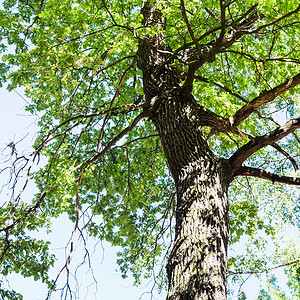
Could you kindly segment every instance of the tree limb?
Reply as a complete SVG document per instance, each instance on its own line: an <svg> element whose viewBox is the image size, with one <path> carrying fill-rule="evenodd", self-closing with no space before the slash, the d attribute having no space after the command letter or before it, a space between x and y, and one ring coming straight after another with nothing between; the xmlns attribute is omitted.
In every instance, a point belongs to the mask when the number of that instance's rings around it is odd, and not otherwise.
<svg viewBox="0 0 300 300"><path fill-rule="evenodd" d="M295 76L287 80L281 84L270 90L265 91L251 101L236 112L230 119L230 121L233 127L236 127L258 108L265 104L273 101L276 97L300 84L300 73Z"/></svg>
<svg viewBox="0 0 300 300"><path fill-rule="evenodd" d="M187 58L183 61L188 62L192 61L189 65L189 69L187 73L187 78L184 84L185 88L192 89L192 85L195 73L199 68L207 62L213 62L217 54L223 51L228 48L244 35L247 34L252 27L260 17L256 12L247 18L242 22L237 25L237 21L224 39L225 34L226 24L226 20L222 21L222 26L218 29L222 30L219 37L216 41L212 41L204 45L198 44L194 36L193 41L197 48L192 51L187 49L188 47L181 48L177 50L174 54L178 54L179 59Z"/></svg>
<svg viewBox="0 0 300 300"><path fill-rule="evenodd" d="M219 36L216 42L217 44L221 44L225 35L226 31L226 17L225 10L226 8L223 2L223 0L218 1L220 2L221 19L221 31Z"/></svg>
<svg viewBox="0 0 300 300"><path fill-rule="evenodd" d="M215 132L221 132L226 133L231 132L238 135L242 135L241 134L238 129L235 128L231 126L230 122L225 118L204 107L199 104L198 107L198 113L199 123L203 126L207 126L211 127L214 131Z"/></svg>
<svg viewBox="0 0 300 300"><path fill-rule="evenodd" d="M213 62L217 53L223 52L244 35L255 33L262 29L275 24L288 17L296 13L300 10L300 6L296 9L267 24L260 26L255 30L251 30L252 26L256 23L257 20L263 16L257 14L255 10L256 6L251 7L249 11L255 11L253 14L246 18L241 22L241 18L231 24L225 19L225 7L222 2L222 0L220 0L221 8L221 26L214 28L214 31L221 30L219 38L215 41L210 42L204 45L198 44L198 42L202 37L196 39L186 16L183 0L181 0L181 10L193 42L180 47L174 54L179 54L179 58L187 58L185 62L195 61L190 64L186 82L183 84L189 88L192 84L195 72L206 62ZM232 27L231 31L227 35L225 39L224 38L227 27ZM196 47L193 52L188 49L193 43ZM248 11L244 17L248 15ZM205 36L210 35L205 33ZM189 52L188 56L186 52Z"/></svg>
<svg viewBox="0 0 300 300"><path fill-rule="evenodd" d="M130 112L138 110L143 109L143 105L138 106L134 103L130 104L127 104L122 106L114 107L114 108L102 111L89 114L82 114L76 115L66 120L49 131L49 132L45 137L42 142L37 148L37 151L39 151L47 144L53 140L69 131L75 127L79 126L80 125L84 123L82 122L86 120L88 119L92 119L95 117L104 115L109 113L113 115L117 115L118 113L125 114L129 113ZM53 134L60 128L65 125L77 119L81 119L83 120L76 123L72 126L70 126L64 131L63 132L56 135L50 136ZM125 110L125 109L129 109L130 110Z"/></svg>
<svg viewBox="0 0 300 300"><path fill-rule="evenodd" d="M147 116L147 113L144 111L135 118L133 122L110 141L102 151L96 154L88 160L80 165L77 169L77 170L81 170L90 164L97 160L109 151L113 145L114 145L121 139L136 126L141 119Z"/></svg>
<svg viewBox="0 0 300 300"><path fill-rule="evenodd" d="M240 148L229 158L232 168L232 175L234 176L237 171L245 160L260 149L268 145L271 145L283 138L297 129L300 128L300 118L296 119L293 119L282 125L278 127L273 131L269 133L262 136L255 137L249 142Z"/></svg>
<svg viewBox="0 0 300 300"><path fill-rule="evenodd" d="M227 22L225 22L225 23L227 27L234 26L236 27L238 22L239 23L244 19L254 11L255 11L258 5L259 4L255 4L246 12L236 20L227 24ZM207 31L198 38L197 37L196 42L198 42L213 33L222 29L222 26L218 26ZM186 51L184 50L189 50L194 49L190 47L194 45L194 42L190 42L183 45L174 52L175 57L178 53L182 52L182 53Z"/></svg>
<svg viewBox="0 0 300 300"><path fill-rule="evenodd" d="M292 53L294 49L288 52L290 53L285 54L285 57L263 58L257 58L251 54L242 51L232 50L227 49L222 53L231 53L235 54L240 55L254 62L261 62L263 63L273 61L278 61L286 63L293 63L300 64L300 59L298 58L291 58L287 57L288 55Z"/></svg>
<svg viewBox="0 0 300 300"><path fill-rule="evenodd" d="M219 82L213 81L212 81L214 85L220 88L226 92L234 96L242 101L246 103L248 103L248 101L243 97L239 94L238 94L230 89L226 86ZM209 83L209 79L206 78L201 76L195 75L194 78L200 81L207 83Z"/></svg>
<svg viewBox="0 0 300 300"><path fill-rule="evenodd" d="M286 156L287 159L290 160L290 161L293 166L295 171L297 171L299 168L296 161L295 160L290 154L283 149L276 143L272 144L271 146L285 156Z"/></svg>
<svg viewBox="0 0 300 300"><path fill-rule="evenodd" d="M116 90L113 98L110 102L110 105L109 110L111 110L113 106L114 102L118 96L123 82L127 74L134 66L136 62L136 55L133 59L132 64L124 71L119 83ZM100 133L97 145L97 150L96 150L98 153L101 144L104 132L105 127L111 115L110 111L109 113L107 113L104 119Z"/></svg>
<svg viewBox="0 0 300 300"><path fill-rule="evenodd" d="M295 10L291 11L277 19L275 19L275 20L271 22L258 27L257 29L251 32L249 32L250 34L258 32L263 29L275 24L289 17L294 14L298 13L300 10L300 4Z"/></svg>
<svg viewBox="0 0 300 300"><path fill-rule="evenodd" d="M290 262L279 265L273 267L267 268L263 270L257 271L246 271L234 272L230 270L228 271L230 275L239 274L258 274L266 272L280 268L288 266L295 264L298 264L300 261L299 259L291 262Z"/></svg>
<svg viewBox="0 0 300 300"><path fill-rule="evenodd" d="M251 176L268 180L272 181L273 183L275 182L293 185L300 185L300 178L281 175L275 174L261 169L250 167L248 167L244 166L240 168L236 174L236 176Z"/></svg>
<svg viewBox="0 0 300 300"><path fill-rule="evenodd" d="M181 0L180 3L180 9L188 30L190 35L197 50L199 56L201 56L201 50L198 43L196 39L193 31L191 27L187 17L186 10L184 2L184 0Z"/></svg>

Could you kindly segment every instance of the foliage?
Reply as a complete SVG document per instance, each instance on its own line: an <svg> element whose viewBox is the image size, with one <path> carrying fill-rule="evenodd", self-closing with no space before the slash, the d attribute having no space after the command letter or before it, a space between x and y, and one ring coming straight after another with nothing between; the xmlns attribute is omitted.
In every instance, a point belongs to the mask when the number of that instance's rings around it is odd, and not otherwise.
<svg viewBox="0 0 300 300"><path fill-rule="evenodd" d="M140 38L157 35L162 30L156 25L145 27L141 13L142 1L109 1L5 0L0 15L0 28L2 59L0 66L0 84L7 82L10 90L22 85L29 100L26 110L37 116L40 130L33 146L35 152L29 157L20 157L12 152L11 161L15 171L10 174L12 191L23 172L28 175L26 180L34 180L39 190L31 203L13 193L9 202L1 202L0 216L1 238L1 262L0 273L4 276L13 271L42 280L53 289L55 285L46 274L55 261L46 243L30 237L30 232L42 228L50 228L51 220L66 212L78 231L87 230L90 235L122 248L118 261L124 278L130 270L139 284L143 277L149 278L157 261L168 255L173 238L175 187L168 170L161 143L153 124L147 119L138 120L144 104L142 72L138 67L136 54ZM298 1L248 1L225 1L226 17L230 20L241 18L251 7L259 17L250 34L246 34L228 48L216 55L214 62L204 64L197 72L193 87L193 93L201 105L225 118L232 116L248 101L299 73L300 58L300 17ZM247 178L239 178L232 183L230 190L230 248L229 266L230 282L240 282L248 271L256 274L272 272L274 266L286 264L286 273L291 293L299 296L299 245L286 237L289 228L299 228L299 189ZM228 158L242 145L248 142L248 136L258 136L269 132L288 119L299 117L299 87L295 87L258 109L239 125L239 130L247 135L218 132L209 139L210 146L217 155ZM185 6L190 26L203 45L217 39L220 29L220 1L187 1ZM164 42L174 53L184 45L194 43L182 14L182 5L180 0L171 1L157 0L156 4L167 20ZM293 175L290 160L270 146L262 149L247 160L248 166L261 167L279 174ZM287 137L278 143L299 163L299 137ZM259 299L271 299L278 288L271 284L269 289L260 291ZM188 71L188 65L177 57L172 64L180 74ZM37 164L40 156L46 162L37 172L31 172L30 163ZM0 290L4 299L20 299L14 292ZM297 9L299 11L279 21L273 21ZM244 249L237 254L234 250L245 243ZM279 291L276 299L286 299ZM231 35L229 28L224 36ZM243 293L239 299L246 299Z"/></svg>

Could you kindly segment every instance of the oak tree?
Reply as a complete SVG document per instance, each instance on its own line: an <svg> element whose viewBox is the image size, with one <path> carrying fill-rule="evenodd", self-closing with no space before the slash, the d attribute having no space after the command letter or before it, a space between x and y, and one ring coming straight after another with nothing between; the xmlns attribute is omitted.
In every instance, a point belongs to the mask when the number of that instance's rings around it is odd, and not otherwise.
<svg viewBox="0 0 300 300"><path fill-rule="evenodd" d="M2 83L7 83L10 90L22 85L28 100L27 110L38 117L39 132L30 155L20 155L12 142L9 146L11 164L9 178L10 200L1 202L0 247L1 275L17 272L47 282L51 291L55 290L57 281L51 281L47 273L53 262L48 243L34 239L29 233L42 227L49 228L52 219L66 212L74 224L73 235L87 231L90 235L122 248L117 261L124 276L130 271L138 283L151 275L160 260L163 265L156 281L163 287L167 280L168 299L225 299L231 295L232 287L246 274L269 273L269 290L261 289L259 299L266 299L276 294L277 299L287 299L277 285L271 271L281 266L285 270L292 297L300 297L299 247L296 241L285 239L287 230L299 226L299 194L294 186L300 186L300 179L297 175L299 160L299 137L296 130L300 128L299 108L300 60L300 6L298 1L252 0L185 1L181 0L134 1L54 0L5 0L0 13L2 62L0 73ZM30 204L17 191L17 186L34 180L39 191ZM65 267L68 271L75 243L72 239ZM1 288L2 298L20 297L15 293ZM43 162L37 172L32 170L32 165L38 164L41 157ZM238 244L241 253L233 251ZM66 284L66 297L71 290ZM246 296L240 291L240 300Z"/></svg>

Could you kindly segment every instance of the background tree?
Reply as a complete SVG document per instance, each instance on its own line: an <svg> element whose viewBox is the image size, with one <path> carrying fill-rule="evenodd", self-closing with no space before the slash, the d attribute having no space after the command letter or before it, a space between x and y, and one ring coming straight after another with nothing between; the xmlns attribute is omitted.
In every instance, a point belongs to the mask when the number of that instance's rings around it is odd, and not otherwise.
<svg viewBox="0 0 300 300"><path fill-rule="evenodd" d="M38 116L39 134L34 143L34 152L29 156L19 156L14 144L9 145L12 164L10 177L11 199L1 204L1 273L5 275L14 271L43 280L53 291L57 282L49 279L47 273L53 262L47 243L30 238L30 231L42 227L49 227L52 219L65 212L75 224L68 257L64 266L68 274L75 243L74 236L86 230L91 235L122 247L118 262L125 277L130 270L137 281L150 276L159 258L167 261L168 299L226 299L228 272L231 282L238 282L244 274L268 272L271 284L269 291L262 290L259 297L267 297L273 293L284 299L272 275L272 269L284 266L292 296L299 297L299 246L294 240L284 240L287 228L298 225L299 207L297 190L289 186L300 185L300 180L291 169L298 170L299 140L296 130L300 127L298 86L300 82L299 63L300 6L298 1L150 1L30 1L4 1L0 20L3 52L11 50L2 56L1 81L9 83L9 89L24 85L26 95L30 100L26 110ZM29 180L34 180L39 190L31 204L22 201L22 192L16 193L17 184L24 181L24 189ZM30 170L40 157L46 157L48 162L35 173ZM246 248L238 254L230 250L242 240ZM13 298L13 292L2 289L2 295ZM165 278L163 266L159 276L163 287ZM64 294L72 293L67 281ZM228 242L230 251L227 259Z"/></svg>

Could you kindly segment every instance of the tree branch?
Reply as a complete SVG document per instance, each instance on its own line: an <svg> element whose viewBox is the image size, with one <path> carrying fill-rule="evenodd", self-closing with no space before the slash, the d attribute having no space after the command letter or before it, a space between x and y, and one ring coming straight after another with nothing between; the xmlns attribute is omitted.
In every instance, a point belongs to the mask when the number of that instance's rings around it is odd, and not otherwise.
<svg viewBox="0 0 300 300"><path fill-rule="evenodd" d="M201 50L198 43L196 39L193 31L191 27L187 17L186 10L184 2L184 0L181 0L180 3L180 9L188 30L194 44L197 50L199 56L201 56Z"/></svg>
<svg viewBox="0 0 300 300"><path fill-rule="evenodd" d="M275 20L271 22L258 27L257 29L251 32L249 32L250 34L258 32L263 29L275 24L289 17L294 14L298 13L300 10L300 5L293 11L291 11L277 19L275 19Z"/></svg>
<svg viewBox="0 0 300 300"><path fill-rule="evenodd" d="M299 168L296 161L295 160L290 154L283 149L276 143L272 144L271 146L285 156L286 156L287 159L290 160L290 161L293 166L295 171L297 171Z"/></svg>
<svg viewBox="0 0 300 300"><path fill-rule="evenodd" d="M114 102L118 96L120 91L120 89L125 78L128 73L134 66L136 62L136 55L133 60L131 65L124 71L119 83L116 90L113 98L110 102L110 105L109 110L111 110L113 106ZM111 115L110 111L109 113L107 113L104 119L100 133L98 140L97 149L96 151L99 152L99 148L100 148L104 132L105 127Z"/></svg>
<svg viewBox="0 0 300 300"><path fill-rule="evenodd" d="M273 131L265 135L261 136L255 137L249 142L240 148L229 158L232 168L232 175L235 176L235 174L242 165L243 162L249 157L260 149L268 145L271 145L283 138L297 129L300 128L300 118L296 119L293 119L282 125L278 127Z"/></svg>
<svg viewBox="0 0 300 300"><path fill-rule="evenodd" d="M230 119L230 121L233 127L236 127L258 108L265 104L273 101L276 97L300 84L300 73L295 76L287 80L281 84L270 90L265 91L251 101L236 112Z"/></svg>
<svg viewBox="0 0 300 300"><path fill-rule="evenodd" d="M84 120L90 119L110 113L110 114L115 115L120 114L118 113L124 114L141 109L145 108L144 107L143 105L138 106L134 103L130 104L127 104L123 106L114 107L114 108L102 111L89 114L80 114L72 117L66 120L49 131L49 132L44 138L37 148L37 151L39 151L47 144L59 136L63 135L64 134L74 128L82 124ZM82 119L82 121L80 121L69 127L64 131L63 132L58 134L51 137L51 135L55 133L58 129L67 124L78 119ZM130 110L125 110L125 109L129 109Z"/></svg>
<svg viewBox="0 0 300 300"><path fill-rule="evenodd" d="M35 204L35 205L27 209L25 209L25 213L24 216L20 217L16 220L14 220L12 224L8 226L1 229L0 228L0 232L4 231L5 233L5 238L4 242L5 244L3 248L3 250L0 256L0 262L2 261L6 253L10 246L10 242L9 237L11 233L11 232L15 227L18 224L22 222L27 218L29 214L36 211L40 206L42 202L46 196L46 192L44 192L40 197L38 201Z"/></svg>
<svg viewBox="0 0 300 300"><path fill-rule="evenodd" d="M220 82L212 81L214 85L220 88L226 92L234 96L242 101L246 103L248 103L248 101L243 97L239 94L238 94L227 87L221 83ZM195 75L194 78L200 81L207 83L209 83L209 79L208 79L204 77Z"/></svg>
<svg viewBox="0 0 300 300"><path fill-rule="evenodd" d="M223 0L218 1L220 2L221 19L221 31L219 36L216 42L216 44L221 44L225 35L226 31L226 17L225 10L226 8L223 2Z"/></svg>
<svg viewBox="0 0 300 300"><path fill-rule="evenodd" d="M295 264L298 264L300 261L299 259L291 262L290 262L279 265L273 267L267 268L263 270L259 271L248 271L234 272L230 270L228 271L230 275L239 274L258 274L266 272L280 268L288 266Z"/></svg>
<svg viewBox="0 0 300 300"><path fill-rule="evenodd" d="M197 49L191 50L188 49L187 45L178 49L174 54L178 54L179 59L183 60L185 62L191 62L189 65L189 69L187 73L187 78L184 85L187 89L192 89L192 85L195 73L199 68L207 62L213 62L217 54L223 51L228 48L244 35L248 33L248 32L260 17L256 12L251 15L239 24L238 25L236 21L234 25L232 24L232 28L224 40L226 29L228 27L226 19L223 20L225 11L225 7L223 7L222 12L222 25L217 29L222 31L221 32L219 37L216 41L212 41L208 43L203 45L198 43L193 34L192 38L194 43L191 43L196 45ZM191 35L191 28L190 28L187 23L188 29Z"/></svg>
<svg viewBox="0 0 300 300"><path fill-rule="evenodd" d="M199 103L198 108L198 115L201 126L207 126L211 127L214 131L226 133L231 132L238 135L242 135L241 134L237 129L232 127L229 121L225 118L202 106Z"/></svg>
<svg viewBox="0 0 300 300"><path fill-rule="evenodd" d="M251 176L268 180L272 181L273 183L275 182L293 185L300 185L300 178L281 175L275 174L261 169L250 167L248 167L244 166L240 168L236 174L236 176Z"/></svg>
<svg viewBox="0 0 300 300"><path fill-rule="evenodd" d="M228 48L233 44L239 39L246 34L249 34L250 30L257 20L259 20L261 16L256 13L258 12L254 12L253 14L249 16L249 17L239 24L234 25L232 29L228 34L226 39L220 44L222 45L216 45L216 49L214 49L214 54L216 54Z"/></svg>
<svg viewBox="0 0 300 300"><path fill-rule="evenodd" d="M222 53L231 53L235 54L240 55L254 62L261 62L263 63L272 61L278 61L286 63L293 63L300 64L300 59L298 58L290 58L286 56L290 55L293 51L294 53L294 49L293 49L283 57L265 58L257 58L255 57L251 54L244 52L235 50L231 50L227 49Z"/></svg>
<svg viewBox="0 0 300 300"><path fill-rule="evenodd" d="M257 14L256 9L257 5L254 6L240 18L235 22L230 24L225 18L225 7L222 2L222 0L220 0L221 8L221 26L213 29L213 31L221 30L219 38L215 41L203 45L197 44L202 37L196 39L185 14L184 2L181 0L181 9L189 32L192 38L193 42L180 47L174 54L179 54L179 58L188 56L186 62L194 60L189 67L188 75L184 86L190 87L192 84L195 72L206 62L213 62L216 54L223 52L244 35L254 33L279 22L287 18L296 13L300 10L300 5L294 10L269 23L262 25L255 30L251 30L252 27L261 16ZM223 39L225 35L226 28L232 26L232 30L227 35L226 39L224 41ZM196 47L193 54L193 51L189 51L187 56L186 51L193 43ZM235 127L240 123L237 122L241 122L245 119L237 120ZM253 14L246 18L245 17L254 11L255 11ZM210 34L205 33L205 37ZM262 98L261 95L257 98ZM244 21L241 20L245 18Z"/></svg>
<svg viewBox="0 0 300 300"><path fill-rule="evenodd" d="M246 12L236 20L227 24L225 21L225 23L227 27L234 26L236 27L238 22L240 22L244 19L254 11L255 11L258 5L259 4L256 4L253 6ZM174 55L176 55L181 52L182 53L186 52L184 51L187 50L195 50L197 49L190 48L193 44L194 46L194 42L190 42L183 45L174 52ZM207 31L198 38L195 40L198 42L213 33L222 29L222 26L218 26Z"/></svg>
<svg viewBox="0 0 300 300"><path fill-rule="evenodd" d="M81 170L90 164L97 160L109 151L113 145L114 145L121 139L136 126L141 119L147 116L147 113L144 111L136 117L132 123L126 128L122 131L116 136L112 139L102 151L96 154L91 158L85 162L80 165L80 166L76 169Z"/></svg>

